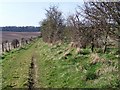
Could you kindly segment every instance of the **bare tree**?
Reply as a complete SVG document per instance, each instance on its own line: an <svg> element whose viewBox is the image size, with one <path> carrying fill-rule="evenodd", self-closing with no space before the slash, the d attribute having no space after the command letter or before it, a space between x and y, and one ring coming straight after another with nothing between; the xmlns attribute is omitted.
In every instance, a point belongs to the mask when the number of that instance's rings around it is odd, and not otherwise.
<svg viewBox="0 0 120 90"><path fill-rule="evenodd" d="M70 36L71 34L70 38L71 36L71 42L75 42L73 43L77 45L73 45L76 46L78 48L79 47L80 48L84 48L88 45L89 41L89 37L88 39L89 36L88 35L89 31L87 30L88 26L87 26L85 21L83 20L81 20L81 16L77 11L74 15L70 15L67 20L67 28L69 29L69 33L71 33Z"/></svg>
<svg viewBox="0 0 120 90"><path fill-rule="evenodd" d="M62 39L62 34L64 26L63 23L64 20L62 16L62 12L58 10L58 7L54 6L51 7L47 10L45 11L47 12L46 15L46 20L45 18L41 24L42 32L42 36L44 41L50 43L56 43L57 41L61 41Z"/></svg>
<svg viewBox="0 0 120 90"><path fill-rule="evenodd" d="M91 31L92 40L91 38L92 52L95 45L96 47L95 42L98 42L99 44L99 40L102 39L104 40L102 40L103 42L103 48L104 46L103 51L105 54L106 50L108 43L108 37L110 37L112 33L113 36L116 36L117 34L116 28L117 27L113 28L113 24L115 26L119 26L119 9L118 11L119 6L118 4L120 3L116 3L100 2L88 2L86 3L85 1L83 12L84 10L84 15L81 16L84 16L90 23L92 28ZM119 29L118 27L117 31ZM111 8L112 6L112 10ZM102 38L103 37L105 38Z"/></svg>

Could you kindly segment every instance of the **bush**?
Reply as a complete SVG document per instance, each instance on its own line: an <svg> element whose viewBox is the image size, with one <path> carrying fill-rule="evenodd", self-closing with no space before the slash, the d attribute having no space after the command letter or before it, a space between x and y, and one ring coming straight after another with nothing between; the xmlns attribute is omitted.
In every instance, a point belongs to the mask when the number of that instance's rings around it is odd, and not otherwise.
<svg viewBox="0 0 120 90"><path fill-rule="evenodd" d="M6 57L4 56L0 56L1 59L4 59Z"/></svg>
<svg viewBox="0 0 120 90"><path fill-rule="evenodd" d="M97 79L97 75L93 72L89 71L86 76L86 80L92 80Z"/></svg>
<svg viewBox="0 0 120 90"><path fill-rule="evenodd" d="M80 51L80 55L81 54L85 55L90 54L90 50L88 49L84 49Z"/></svg>
<svg viewBox="0 0 120 90"><path fill-rule="evenodd" d="M96 51L96 53L103 53L103 50L101 48L97 48Z"/></svg>

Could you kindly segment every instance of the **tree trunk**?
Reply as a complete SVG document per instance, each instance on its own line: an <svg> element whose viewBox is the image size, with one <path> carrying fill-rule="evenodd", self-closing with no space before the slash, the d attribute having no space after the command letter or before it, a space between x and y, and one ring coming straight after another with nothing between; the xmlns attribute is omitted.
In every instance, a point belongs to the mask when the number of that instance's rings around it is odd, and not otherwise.
<svg viewBox="0 0 120 90"><path fill-rule="evenodd" d="M105 41L106 40L104 44L103 53L105 53L107 49L107 35L106 37Z"/></svg>
<svg viewBox="0 0 120 90"><path fill-rule="evenodd" d="M92 52L94 52L94 38L92 38L91 47Z"/></svg>
<svg viewBox="0 0 120 90"><path fill-rule="evenodd" d="M8 51L10 51L10 43L8 43Z"/></svg>
<svg viewBox="0 0 120 90"><path fill-rule="evenodd" d="M93 53L94 51L94 43L92 41L92 44L91 49Z"/></svg>
<svg viewBox="0 0 120 90"><path fill-rule="evenodd" d="M4 52L4 43L2 43L2 52Z"/></svg>
<svg viewBox="0 0 120 90"><path fill-rule="evenodd" d="M103 53L105 53L107 49L107 41L109 30L108 30L106 34L104 46L103 51Z"/></svg>
<svg viewBox="0 0 120 90"><path fill-rule="evenodd" d="M105 53L107 49L107 44L105 44L103 51L103 53Z"/></svg>

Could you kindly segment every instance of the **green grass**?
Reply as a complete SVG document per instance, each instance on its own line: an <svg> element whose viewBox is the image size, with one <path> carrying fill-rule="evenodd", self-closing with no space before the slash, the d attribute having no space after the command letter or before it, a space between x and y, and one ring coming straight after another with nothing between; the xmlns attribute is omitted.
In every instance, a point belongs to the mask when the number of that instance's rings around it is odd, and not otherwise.
<svg viewBox="0 0 120 90"><path fill-rule="evenodd" d="M46 87L59 88L63 87L76 88L93 88L112 87L117 87L118 83L118 73L117 75L118 67L118 59L113 53L112 55L109 51L108 53L99 55L100 57L105 59L106 61L107 62L103 63L100 62L94 65L89 64L91 60L90 56L91 51L88 49L83 49L81 53L77 54L75 53L75 49L73 48L69 49L69 54L66 56L64 56L65 51L68 47L68 45L64 44L63 44L59 47L55 46L51 46L41 41L40 42L38 45L38 49L37 53L38 53L37 65L39 69L38 70L38 87ZM97 75L97 71L101 69L100 73L106 68L104 67L108 67L108 71L103 72L101 75ZM108 64L107 61L111 60L111 65ZM115 50L113 48L111 52L115 52ZM109 69L113 69L113 71L111 70Z"/></svg>
<svg viewBox="0 0 120 90"><path fill-rule="evenodd" d="M28 75L29 67L32 55L33 55L35 46L37 42L34 45L33 43L25 46L25 47L13 50L8 53L6 53L1 57L4 57L4 59L2 59L2 64L1 62L2 66L2 88L6 90L7 89L12 88L10 87L17 88L23 88L27 87L28 79Z"/></svg>
<svg viewBox="0 0 120 90"><path fill-rule="evenodd" d="M43 42L40 38L37 42L29 46L30 45L26 46L29 48L25 49L21 49L13 51L13 53L11 52L4 55L3 64L3 87L9 86L20 87L27 87L26 85L28 77L28 70L30 63L30 59L33 54L35 55L37 68L37 78L36 87L45 88L51 87L52 88L78 88L104 88L109 87L107 88L115 87L115 88L120 86L119 81L120 81L118 77L118 64L117 49L109 49L104 55L102 52L98 52L98 56L102 59L105 59L105 62L99 62L95 64L91 64L92 59L91 58L91 53L90 49L83 49L80 53L76 53L76 49L74 48L69 48L67 44L57 45L52 46ZM67 51L67 55L63 55L66 53Z"/></svg>

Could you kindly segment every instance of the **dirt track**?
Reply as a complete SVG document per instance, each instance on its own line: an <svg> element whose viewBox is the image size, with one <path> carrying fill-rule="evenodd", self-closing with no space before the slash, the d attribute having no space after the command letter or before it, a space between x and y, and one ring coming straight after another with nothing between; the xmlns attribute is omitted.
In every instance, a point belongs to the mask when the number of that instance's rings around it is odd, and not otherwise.
<svg viewBox="0 0 120 90"><path fill-rule="evenodd" d="M28 90L34 90L35 86L36 82L37 84L37 79L36 74L37 76L37 71L36 60L34 56L32 56L31 60L30 69L29 67L29 72L28 85Z"/></svg>

